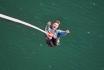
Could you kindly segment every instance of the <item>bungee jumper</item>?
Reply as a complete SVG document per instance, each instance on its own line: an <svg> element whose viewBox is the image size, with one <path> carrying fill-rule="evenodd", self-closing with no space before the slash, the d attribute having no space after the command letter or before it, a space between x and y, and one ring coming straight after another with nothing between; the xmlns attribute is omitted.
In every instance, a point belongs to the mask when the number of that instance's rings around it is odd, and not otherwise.
<svg viewBox="0 0 104 70"><path fill-rule="evenodd" d="M48 22L45 28L45 30L47 33L45 36L46 42L48 45L48 46L52 47L60 45L60 38L65 36L71 32L69 30L65 30L64 32L64 30L60 30L59 28L60 22L59 20L56 20L52 22L50 21Z"/></svg>

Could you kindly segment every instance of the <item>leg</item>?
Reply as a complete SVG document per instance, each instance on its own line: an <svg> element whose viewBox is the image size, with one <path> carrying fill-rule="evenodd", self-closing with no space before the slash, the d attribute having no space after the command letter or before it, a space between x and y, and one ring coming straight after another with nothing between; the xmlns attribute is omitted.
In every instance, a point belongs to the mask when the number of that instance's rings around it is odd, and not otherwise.
<svg viewBox="0 0 104 70"><path fill-rule="evenodd" d="M60 40L61 39L57 38L58 39L52 38L52 42L54 45L55 46L61 45L60 44Z"/></svg>
<svg viewBox="0 0 104 70"><path fill-rule="evenodd" d="M54 45L51 39L48 39L46 36L46 43L47 43L49 47L53 47Z"/></svg>

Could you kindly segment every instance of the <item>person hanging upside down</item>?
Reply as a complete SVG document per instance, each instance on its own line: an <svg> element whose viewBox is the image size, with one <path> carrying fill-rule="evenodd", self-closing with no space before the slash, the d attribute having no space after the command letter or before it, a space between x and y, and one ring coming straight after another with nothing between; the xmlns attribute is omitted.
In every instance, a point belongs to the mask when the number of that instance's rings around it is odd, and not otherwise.
<svg viewBox="0 0 104 70"><path fill-rule="evenodd" d="M69 30L65 30L64 32L64 30L60 30L59 28L60 22L59 20L55 20L54 22L49 21L45 28L45 30L47 33L45 36L46 42L48 45L48 46L52 47L60 45L60 37L64 37L65 36L69 33L71 32Z"/></svg>

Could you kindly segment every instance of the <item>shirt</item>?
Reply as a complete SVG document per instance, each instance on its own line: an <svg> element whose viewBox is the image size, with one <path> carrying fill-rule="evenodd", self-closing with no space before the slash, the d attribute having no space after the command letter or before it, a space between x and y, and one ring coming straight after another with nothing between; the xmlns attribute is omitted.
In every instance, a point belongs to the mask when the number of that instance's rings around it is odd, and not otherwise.
<svg viewBox="0 0 104 70"><path fill-rule="evenodd" d="M46 32L50 32L54 34L53 38L54 37L55 38L59 38L64 36L68 34L66 31L58 29L56 31L52 31L54 30L50 28L50 25L46 25L45 30Z"/></svg>

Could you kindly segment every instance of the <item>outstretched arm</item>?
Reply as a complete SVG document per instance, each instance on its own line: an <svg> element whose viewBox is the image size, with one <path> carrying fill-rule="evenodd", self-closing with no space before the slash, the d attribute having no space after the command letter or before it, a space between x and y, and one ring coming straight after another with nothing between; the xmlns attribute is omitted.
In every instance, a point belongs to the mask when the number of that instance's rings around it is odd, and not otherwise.
<svg viewBox="0 0 104 70"><path fill-rule="evenodd" d="M58 37L62 37L68 34L69 33L71 32L68 30L64 31L62 30L58 30Z"/></svg>
<svg viewBox="0 0 104 70"><path fill-rule="evenodd" d="M46 36L50 39L52 39L53 35L54 34L50 32L50 30L51 22L49 21L46 26L45 29L46 33L47 32Z"/></svg>

